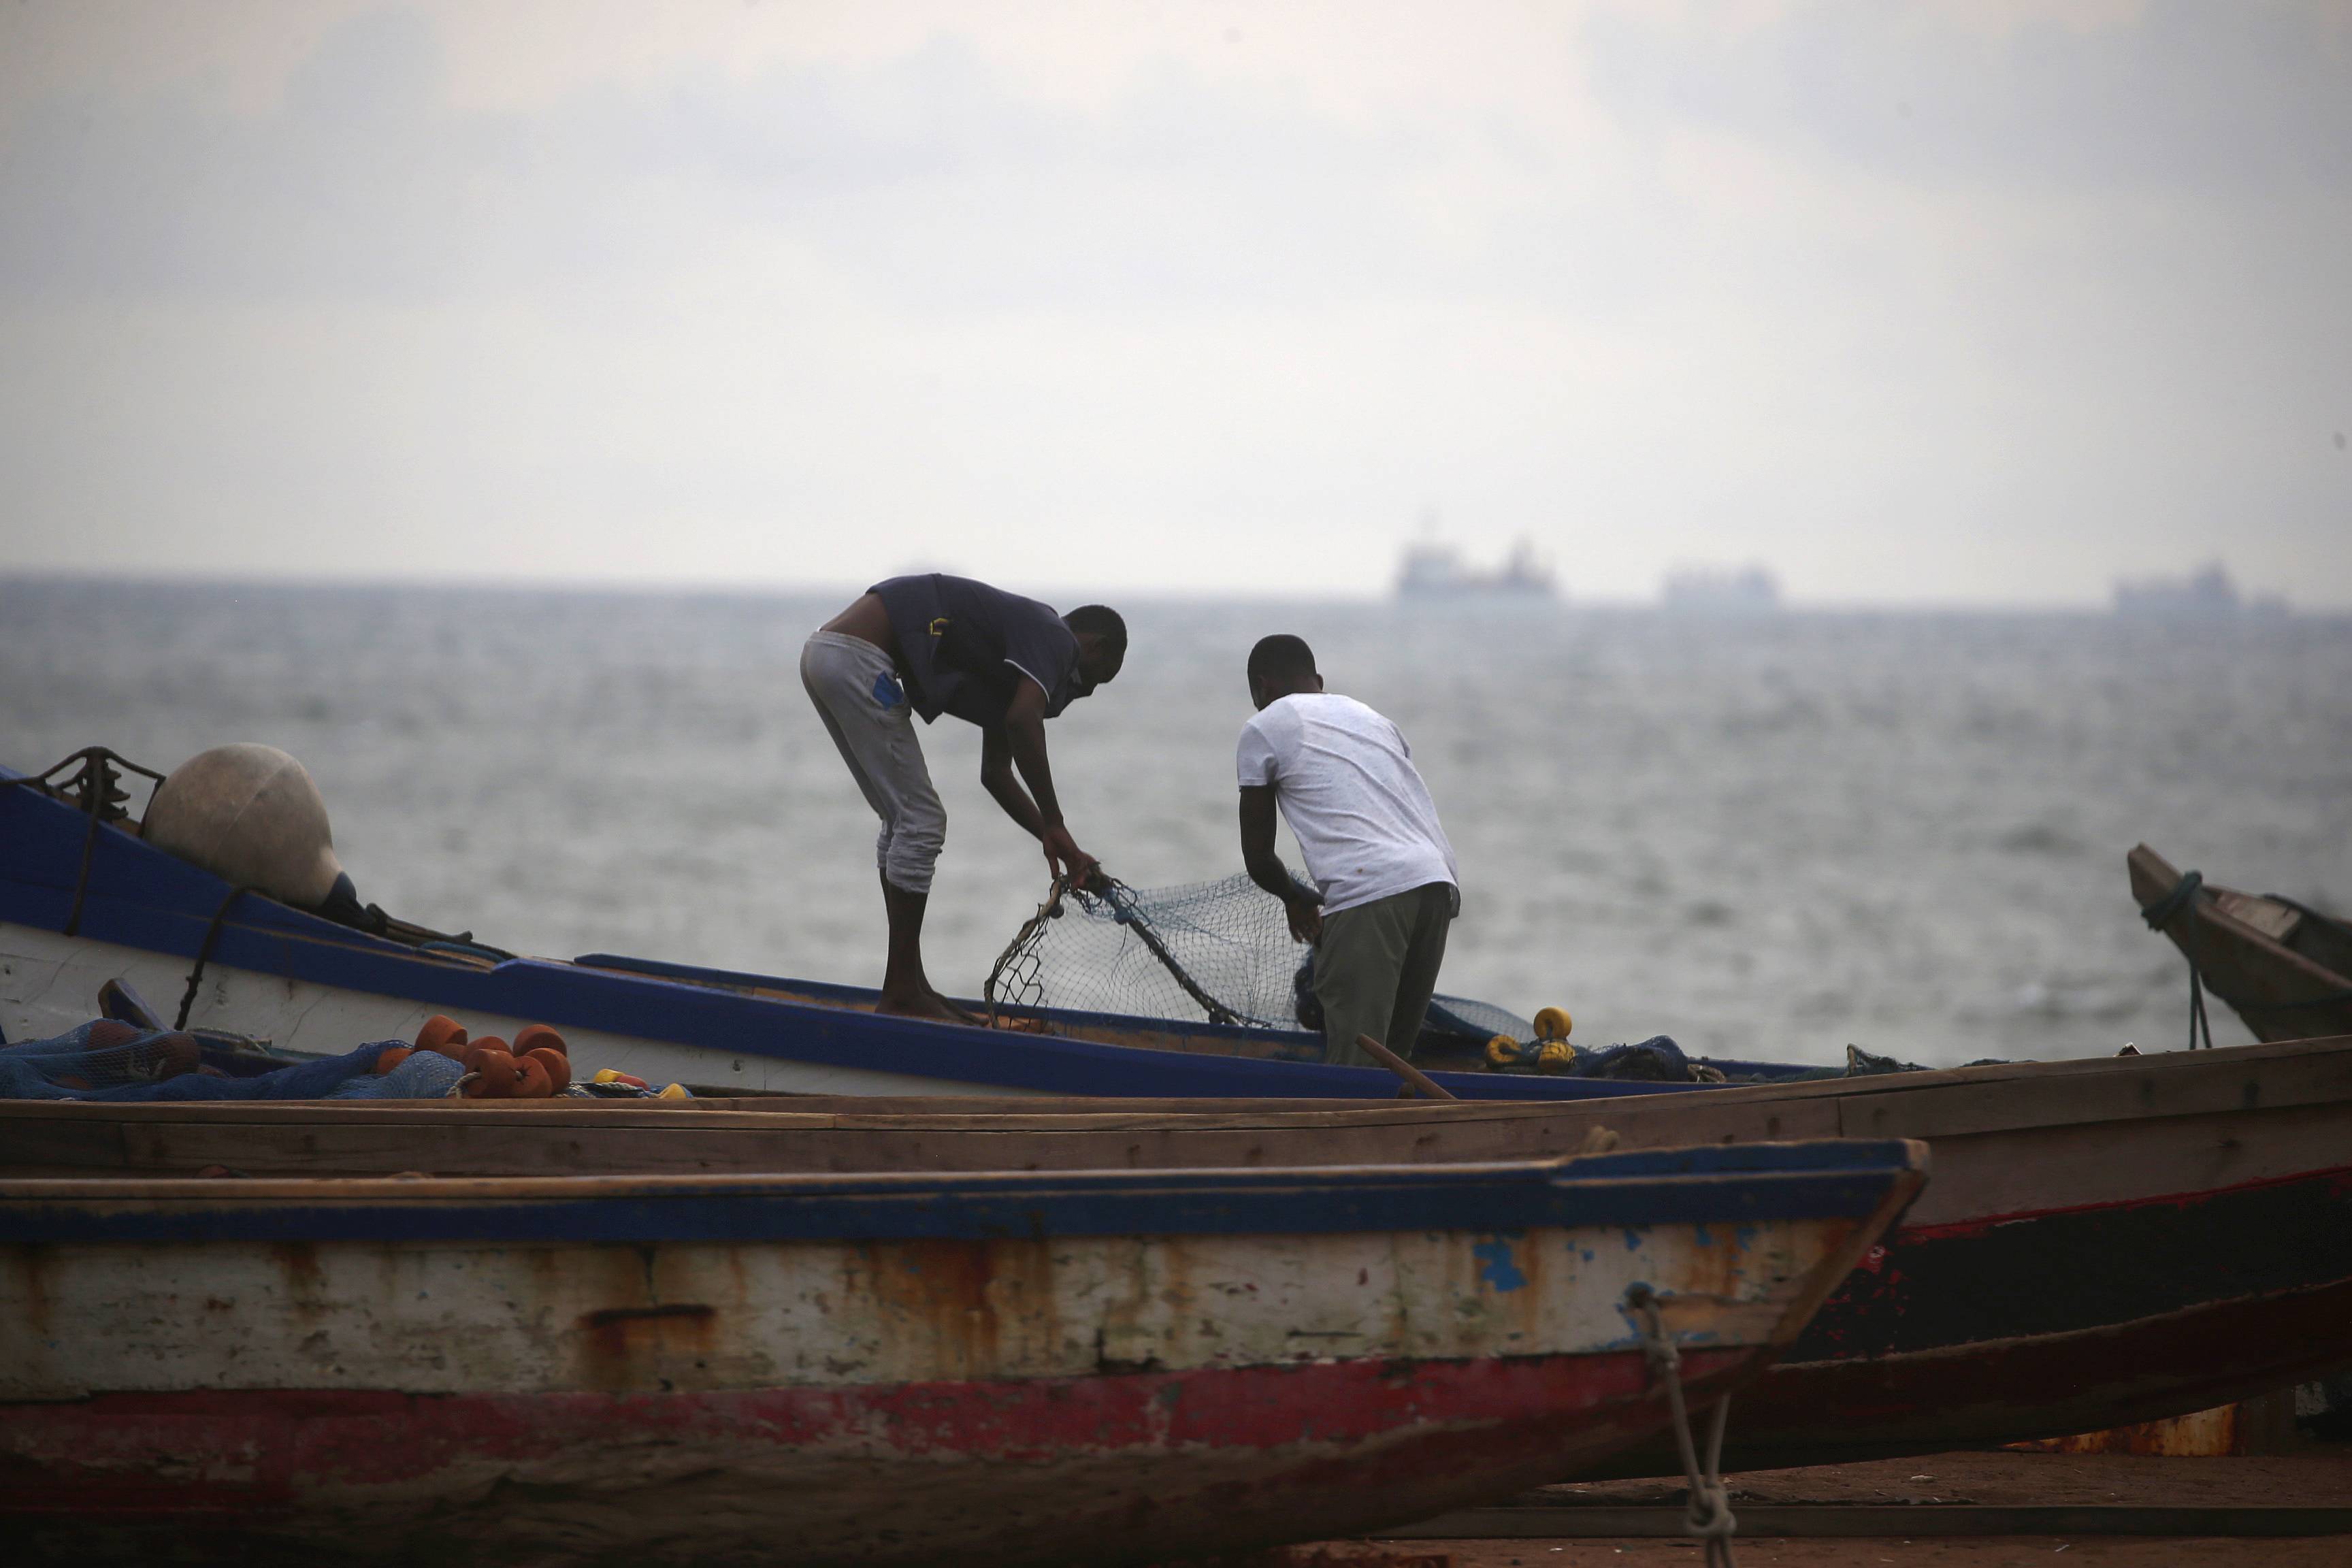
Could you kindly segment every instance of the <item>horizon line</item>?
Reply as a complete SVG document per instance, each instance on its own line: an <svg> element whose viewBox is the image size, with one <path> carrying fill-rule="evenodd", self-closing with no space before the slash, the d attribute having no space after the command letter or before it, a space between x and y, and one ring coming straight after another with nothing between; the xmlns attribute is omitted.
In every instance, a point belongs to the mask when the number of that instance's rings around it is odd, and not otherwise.
<svg viewBox="0 0 2352 1568"><path fill-rule="evenodd" d="M0 584L68 584L89 586L336 591L365 590L559 594L783 599L860 594L864 586L852 580L656 578L497 574L154 572L0 566ZM1696 620L1761 620L1786 614L1974 614L2116 616L2113 589L2106 599L1883 598L1784 596L1769 608L1717 608L1668 605L1662 595L1565 594L1502 601L1518 613L1545 608L1565 611L1669 610ZM1469 594L1454 599L1406 600L1393 591L1273 592L1249 588L1174 588L1064 583L1027 584L1034 591L1075 595L1113 595L1147 604L1279 604L1495 609L1498 602ZM2319 620L2352 616L2352 604L2300 604L2265 594L2275 613L2291 619ZM2240 615L2259 616L2255 604L2248 603ZM2116 585L2149 579L2118 577Z"/></svg>

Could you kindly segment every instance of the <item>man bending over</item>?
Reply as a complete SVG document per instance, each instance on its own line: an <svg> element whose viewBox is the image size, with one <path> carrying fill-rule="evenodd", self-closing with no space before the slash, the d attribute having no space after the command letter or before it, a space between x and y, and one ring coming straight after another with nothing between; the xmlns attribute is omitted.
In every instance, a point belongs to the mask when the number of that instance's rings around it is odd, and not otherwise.
<svg viewBox="0 0 2352 1568"><path fill-rule="evenodd" d="M982 730L982 783L1011 818L1042 843L1050 869L1083 884L1097 874L1097 861L1077 846L1064 821L1051 777L1043 722L1117 675L1123 660L1127 634L1121 616L1103 605L1086 605L1063 617L1043 604L963 577L929 574L896 577L877 584L807 639L800 665L805 688L861 791L883 823L876 846L888 927L888 948L878 1012L971 1022L932 987L924 972L919 939L935 864L944 842L945 814L913 727L916 713L929 724L945 711Z"/></svg>
<svg viewBox="0 0 2352 1568"><path fill-rule="evenodd" d="M1307 644L1293 635L1262 638L1248 656L1248 686L1257 713L1242 729L1237 752L1242 849L1252 880L1285 901L1293 936L1314 943L1314 991L1324 1013L1328 1062L1370 1065L1356 1038L1365 1034L1402 1055L1411 1054L1431 999L1459 900L1454 854L1403 737L1392 723L1360 700L1326 692ZM1319 897L1293 881L1276 853L1275 816L1277 805L1297 840Z"/></svg>

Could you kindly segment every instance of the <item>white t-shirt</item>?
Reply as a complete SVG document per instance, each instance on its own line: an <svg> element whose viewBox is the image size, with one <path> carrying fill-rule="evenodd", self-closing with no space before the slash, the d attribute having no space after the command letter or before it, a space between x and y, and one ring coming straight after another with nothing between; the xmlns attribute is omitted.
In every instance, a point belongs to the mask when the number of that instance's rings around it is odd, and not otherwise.
<svg viewBox="0 0 2352 1568"><path fill-rule="evenodd" d="M1296 694L1273 701L1243 726L1237 749L1237 779L1242 787L1274 785L1283 815L1298 842L1309 876L1323 893L1326 914L1437 882L1458 885L1454 856L1424 783L1412 762L1409 747L1398 728L1370 707L1343 695Z"/></svg>

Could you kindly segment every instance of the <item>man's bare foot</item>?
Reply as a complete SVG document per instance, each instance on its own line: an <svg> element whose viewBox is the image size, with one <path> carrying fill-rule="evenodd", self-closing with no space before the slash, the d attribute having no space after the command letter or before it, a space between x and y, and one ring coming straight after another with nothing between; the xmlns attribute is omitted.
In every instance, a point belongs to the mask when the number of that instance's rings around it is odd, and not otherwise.
<svg viewBox="0 0 2352 1568"><path fill-rule="evenodd" d="M970 1018L935 994L921 993L901 998L885 992L875 1007L876 1014L913 1017L961 1024L971 1022Z"/></svg>
<svg viewBox="0 0 2352 1568"><path fill-rule="evenodd" d="M958 1021L976 1026L983 1025L985 1021L982 1016L934 991L929 993L929 1000L946 1009Z"/></svg>

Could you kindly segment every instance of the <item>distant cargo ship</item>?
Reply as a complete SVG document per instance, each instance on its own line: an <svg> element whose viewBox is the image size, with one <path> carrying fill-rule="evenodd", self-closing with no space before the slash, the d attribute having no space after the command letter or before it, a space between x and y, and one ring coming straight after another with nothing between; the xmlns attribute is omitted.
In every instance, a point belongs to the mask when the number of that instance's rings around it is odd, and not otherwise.
<svg viewBox="0 0 2352 1568"><path fill-rule="evenodd" d="M1780 605L1780 587L1772 573L1759 564L1734 569L1691 567L1675 569L1667 575L1661 590L1661 605L1671 610L1713 614L1758 614L1777 611Z"/></svg>
<svg viewBox="0 0 2352 1568"><path fill-rule="evenodd" d="M1552 571L1538 560L1528 542L1517 542L1498 571L1486 572L1466 565L1459 551L1451 545L1431 542L1408 546L1402 557L1396 589L1400 600L1549 600L1558 597Z"/></svg>
<svg viewBox="0 0 2352 1568"><path fill-rule="evenodd" d="M2216 561L2185 578L2156 578L2117 581L2114 589L2114 613L2126 617L2207 620L2233 618L2243 616L2276 616L2288 612L2284 598L2272 594L2243 597L2224 566Z"/></svg>

